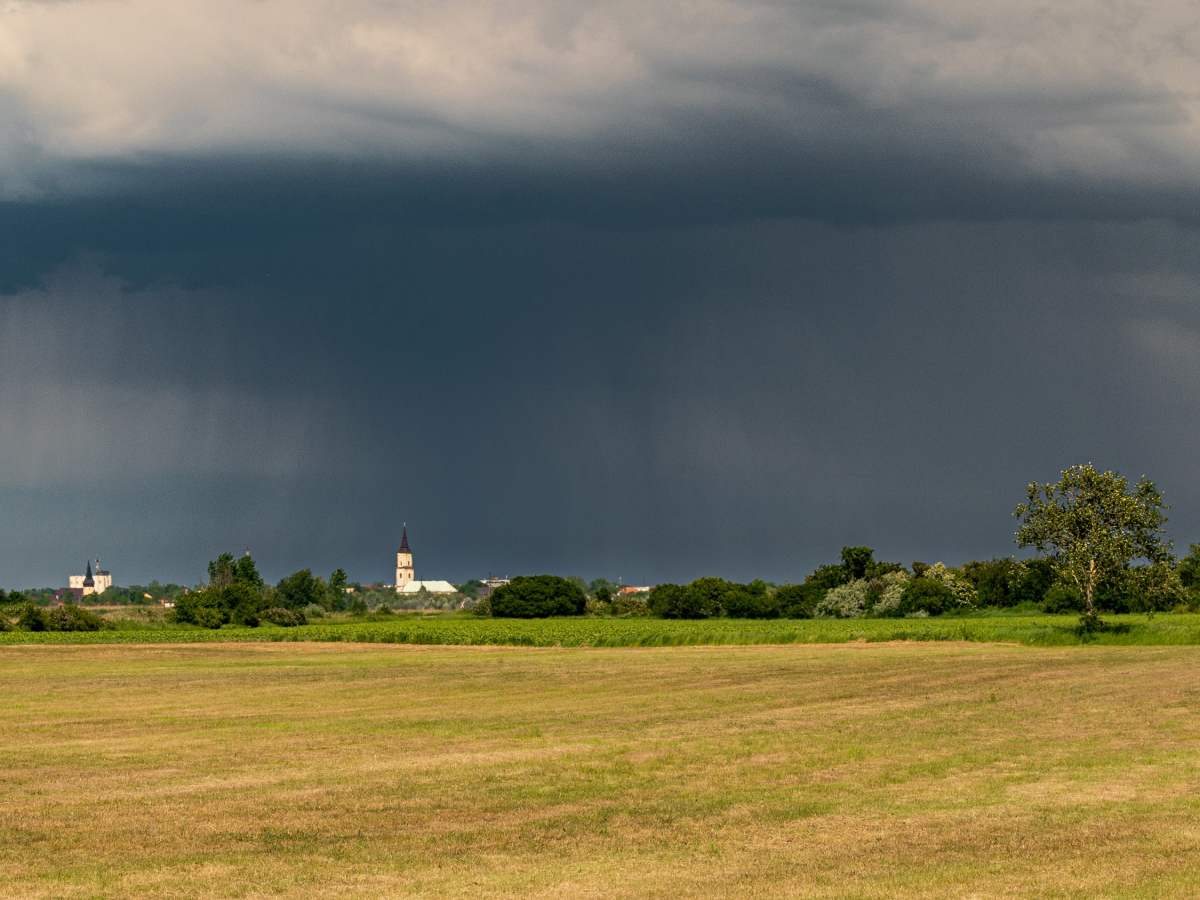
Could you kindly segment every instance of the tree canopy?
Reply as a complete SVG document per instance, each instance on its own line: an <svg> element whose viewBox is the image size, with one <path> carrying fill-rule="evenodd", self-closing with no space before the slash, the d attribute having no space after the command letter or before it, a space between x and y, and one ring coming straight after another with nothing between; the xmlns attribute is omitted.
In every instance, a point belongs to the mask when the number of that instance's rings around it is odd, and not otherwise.
<svg viewBox="0 0 1200 900"><path fill-rule="evenodd" d="M516 576L511 582L496 589L490 598L492 616L512 618L538 618L559 615L583 615L586 607L586 596L579 586L564 578L552 575Z"/></svg>
<svg viewBox="0 0 1200 900"><path fill-rule="evenodd" d="M1162 527L1168 507L1153 482L1144 476L1131 488L1127 479L1112 471L1099 472L1090 464L1065 469L1058 484L1031 483L1027 488L1027 502L1018 505L1013 515L1022 522L1015 539L1019 547L1033 547L1056 564L1083 595L1087 616L1094 617L1096 588L1107 579L1123 577L1134 559L1141 558L1154 566L1170 562L1171 541L1166 540Z"/></svg>
<svg viewBox="0 0 1200 900"><path fill-rule="evenodd" d="M310 604L319 604L325 593L318 579L314 577L310 569L303 569L286 576L277 583L274 598L275 607L293 610L302 610Z"/></svg>

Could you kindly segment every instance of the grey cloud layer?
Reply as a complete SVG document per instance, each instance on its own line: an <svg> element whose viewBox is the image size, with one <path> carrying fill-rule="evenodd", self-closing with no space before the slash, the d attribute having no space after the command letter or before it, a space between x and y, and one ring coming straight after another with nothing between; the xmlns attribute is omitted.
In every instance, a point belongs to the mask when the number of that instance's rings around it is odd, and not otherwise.
<svg viewBox="0 0 1200 900"><path fill-rule="evenodd" d="M0 14L0 177L7 196L34 195L52 183L74 191L89 177L64 163L222 154L419 160L501 158L531 151L617 156L639 147L763 135L799 151L848 152L890 147L929 157L969 155L972 164L1011 177L1106 179L1171 186L1200 175L1200 35L1194 3L1119 5L1087 0L1047 5L1029 0L974 5L948 0L781 3L762 0L673 0L650 4L635 2L350 2L205 0L47 3L11 0Z"/></svg>

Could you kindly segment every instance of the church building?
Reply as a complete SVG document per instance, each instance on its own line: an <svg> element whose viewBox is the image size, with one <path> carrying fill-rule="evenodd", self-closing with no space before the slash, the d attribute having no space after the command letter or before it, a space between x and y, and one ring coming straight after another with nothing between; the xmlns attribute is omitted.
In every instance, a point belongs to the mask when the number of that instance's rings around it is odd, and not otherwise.
<svg viewBox="0 0 1200 900"><path fill-rule="evenodd" d="M86 596L92 594L100 594L113 584L110 572L101 570L100 561L97 557L95 572L93 572L90 559L88 562L85 575L69 575L69 588L82 590L81 596Z"/></svg>
<svg viewBox="0 0 1200 900"><path fill-rule="evenodd" d="M396 556L396 574L395 589L397 593L414 594L424 590L428 593L433 594L456 593L457 589L451 584L445 581L438 580L432 581L417 581L414 574L413 557L407 538L406 522L403 531L401 544Z"/></svg>

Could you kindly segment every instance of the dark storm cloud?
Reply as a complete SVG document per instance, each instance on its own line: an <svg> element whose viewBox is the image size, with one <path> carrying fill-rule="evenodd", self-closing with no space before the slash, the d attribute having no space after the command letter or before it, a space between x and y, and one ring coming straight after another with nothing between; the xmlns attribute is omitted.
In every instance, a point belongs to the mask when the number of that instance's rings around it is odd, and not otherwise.
<svg viewBox="0 0 1200 900"><path fill-rule="evenodd" d="M1200 484L1192 470L1200 355L1196 52L1184 3L1130 12L1101 3L964 5L955 3L345 3L10 4L0 37L0 331L0 583L60 583L81 558L99 554L122 581L200 578L207 558L249 544L272 579L303 565L386 579L400 521L409 521L422 578L551 570L647 581L711 574L796 580L847 543L871 543L885 558L953 561L1011 551L1009 513L1027 482L1086 459L1159 479L1181 538L1200 530Z"/></svg>
<svg viewBox="0 0 1200 900"><path fill-rule="evenodd" d="M6 478L8 568L19 583L51 570L63 553L123 560L128 577L197 578L211 554L249 543L274 577L299 565L347 566L356 578L385 578L397 520L409 521L422 549L422 571L460 578L487 571L574 570L650 581L709 573L796 579L847 542L869 542L888 558L961 558L1010 552L1010 513L1025 483L1081 458L1156 477L1176 504L1176 528L1196 529L1200 487L1191 470L1195 393L1190 368L1200 350L1198 241L1191 231L1164 224L932 224L867 228L765 221L752 224L630 232L551 223L435 229L399 226L314 234L313 243L272 250L261 257L262 277L233 296L200 288L124 287L89 265L68 267L39 287L6 298L4 403ZM79 370L70 361L90 322L108 322ZM197 280L212 265L203 255L162 263ZM34 308L57 325L30 326ZM136 268L133 255L108 265Z"/></svg>

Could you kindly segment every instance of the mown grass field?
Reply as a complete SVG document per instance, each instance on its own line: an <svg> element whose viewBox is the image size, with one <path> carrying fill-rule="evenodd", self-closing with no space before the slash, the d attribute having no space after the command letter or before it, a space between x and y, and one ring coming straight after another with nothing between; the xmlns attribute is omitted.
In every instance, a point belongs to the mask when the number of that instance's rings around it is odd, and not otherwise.
<svg viewBox="0 0 1200 900"><path fill-rule="evenodd" d="M1200 645L1200 614L1168 613L1150 619L1143 615L1110 615L1103 618L1120 630L1094 635L1078 634L1078 615L1021 615L984 613L967 616L914 619L705 620L689 621L642 618L559 618L539 620L492 619L463 615L373 617L374 621L315 622L301 627L224 628L213 630L191 627L140 627L126 620L118 630L91 632L0 632L0 645L15 644L245 642L299 641L562 647L627 647L917 641L1013 642L1034 646L1058 646L1088 643L1107 645Z"/></svg>
<svg viewBox="0 0 1200 900"><path fill-rule="evenodd" d="M1200 896L1200 647L1030 647L1001 644L931 643L594 649L286 643L135 646L11 646L0 649L0 894L7 898L406 898L410 897L633 898L1154 898Z"/></svg>

